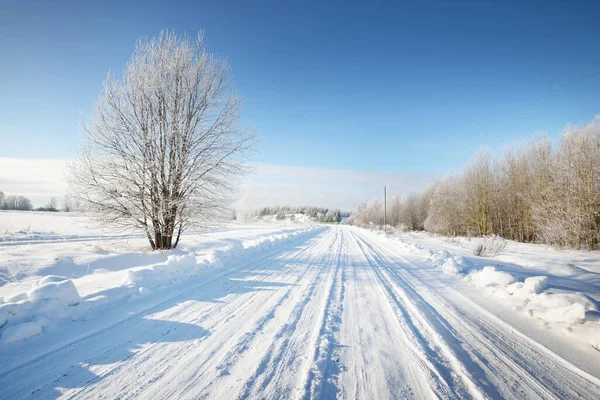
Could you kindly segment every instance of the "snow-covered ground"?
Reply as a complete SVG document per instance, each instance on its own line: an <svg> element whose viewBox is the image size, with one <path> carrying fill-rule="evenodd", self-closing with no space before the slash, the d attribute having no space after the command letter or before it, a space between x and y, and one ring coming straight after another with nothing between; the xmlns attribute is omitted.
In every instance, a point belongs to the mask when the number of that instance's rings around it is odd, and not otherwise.
<svg viewBox="0 0 600 400"><path fill-rule="evenodd" d="M131 235L112 237L93 231L65 214L47 215L0 213L4 241L0 243L0 269L18 262L23 267L25 280L0 286L0 398L113 397L176 398L571 398L598 398L600 388L600 340L598 304L600 297L600 253L559 251L540 246L511 243L496 256L485 258L473 256L476 239L451 242L425 234L385 234L346 226L307 226L300 224L231 225L219 230L186 236L177 250L169 252L147 252L145 239Z"/></svg>

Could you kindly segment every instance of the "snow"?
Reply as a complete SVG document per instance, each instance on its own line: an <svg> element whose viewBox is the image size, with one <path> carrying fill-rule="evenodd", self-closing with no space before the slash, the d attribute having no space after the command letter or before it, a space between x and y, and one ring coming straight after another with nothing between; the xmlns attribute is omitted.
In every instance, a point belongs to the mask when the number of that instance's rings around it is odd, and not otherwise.
<svg viewBox="0 0 600 400"><path fill-rule="evenodd" d="M479 257L472 255L475 240L458 245L425 234L386 234L345 226L234 225L207 233L186 235L177 251L145 252L143 238L94 238L84 241L10 244L10 251L31 266L28 277L21 283L1 286L0 319L0 398L55 397L239 398L595 398L600 388L600 313L597 309L600 283L596 278L597 253L550 252L546 247L522 246L511 243L495 257ZM581 268L566 276L560 266L566 258L576 259ZM535 254L545 257L547 268L535 261ZM10 256L0 256L1 263L15 259Z"/></svg>
<svg viewBox="0 0 600 400"><path fill-rule="evenodd" d="M50 275L34 282L31 290L27 294L28 299L33 302L54 301L66 306L73 306L78 304L81 300L76 288L72 281L64 278Z"/></svg>
<svg viewBox="0 0 600 400"><path fill-rule="evenodd" d="M447 275L457 275L463 272L463 270L462 265L459 264L455 258L449 257L448 258L442 265L441 268L443 273Z"/></svg>
<svg viewBox="0 0 600 400"><path fill-rule="evenodd" d="M500 271L496 271L496 268L492 266L486 266L481 270L473 271L464 279L470 282L474 285L481 288L495 285L502 286L506 286L514 282L515 282L515 278L509 273Z"/></svg>
<svg viewBox="0 0 600 400"><path fill-rule="evenodd" d="M8 344L25 340L32 337L42 334L42 325L38 322L26 322L8 328L3 332L0 339L0 343L4 344Z"/></svg>
<svg viewBox="0 0 600 400"><path fill-rule="evenodd" d="M445 275L455 278L462 278L466 282L484 291L487 295L498 300L503 307L516 313L542 322L544 328L565 336L572 340L600 349L600 317L600 270L596 269L600 262L600 253L594 252L556 251L547 247L509 242L509 251L505 250L493 257L477 257L472 254L479 241L466 238L458 238L451 242L422 233L397 233L389 237L395 244L411 254L427 257L428 262ZM585 259L585 269L572 266L566 267L564 259ZM546 263L542 265L532 260L536 257L545 259ZM484 265L494 259L496 266ZM531 275L536 272L544 272L548 275ZM382 232L371 233L379 237L383 236ZM549 286L549 280L556 282ZM503 262L510 259L511 263ZM565 273L565 268L571 270Z"/></svg>
<svg viewBox="0 0 600 400"><path fill-rule="evenodd" d="M531 293L540 294L547 286L547 282L548 278L545 276L537 276L535 277L530 277L525 279L524 284L525 289Z"/></svg>
<svg viewBox="0 0 600 400"><path fill-rule="evenodd" d="M0 333L5 324L4 331L10 331L12 327L35 321L46 329L62 323L67 319L78 320L90 317L90 314L109 307L114 304L137 295L144 297L152 295L154 290L164 290L167 286L177 284L201 276L206 270L222 268L246 254L268 250L281 243L286 243L309 233L313 228L292 229L265 236L249 241L245 247L242 240L230 238L226 239L221 249L210 250L207 257L202 259L193 252L169 255L164 252L165 261L134 268L125 268L119 272L120 280L109 279L111 274L93 274L87 279L72 279L62 276L48 275L36 280L30 280L29 291L17 293L24 286L14 286L9 298L0 304ZM94 289L86 290L87 282L94 281ZM41 334L41 330L36 335L22 336L19 341ZM82 300L78 288L87 295ZM8 340L3 343L10 343L18 340ZM74 266L71 259L69 265ZM93 296L96 292L101 295Z"/></svg>

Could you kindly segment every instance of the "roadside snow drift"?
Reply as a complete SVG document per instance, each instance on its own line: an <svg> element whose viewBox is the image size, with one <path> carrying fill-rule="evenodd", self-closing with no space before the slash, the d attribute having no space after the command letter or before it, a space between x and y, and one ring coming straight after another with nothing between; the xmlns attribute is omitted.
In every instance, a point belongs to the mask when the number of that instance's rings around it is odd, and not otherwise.
<svg viewBox="0 0 600 400"><path fill-rule="evenodd" d="M519 282L508 272L496 271L495 267L488 266L480 270L476 270L467 275L464 279L478 287L485 288L492 294L500 299L508 306L530 317L540 320L548 326L552 323L556 329L576 340L590 345L596 348L600 348L600 322L598 318L598 310L595 302L588 296L582 293L576 293L546 290L547 276L538 276L526 278L523 282Z"/></svg>
<svg viewBox="0 0 600 400"><path fill-rule="evenodd" d="M43 330L66 319L77 320L88 317L99 307L105 307L124 299L136 296L144 297L152 295L154 291L160 291L173 284L182 282L200 276L207 270L230 266L233 261L254 253L268 250L274 247L298 239L316 228L307 228L297 231L265 237L245 248L240 240L230 240L230 246L222 250L211 250L206 259L199 260L194 253L182 255L170 255L165 262L155 264L139 269L128 270L118 286L83 301L72 279L50 275L35 281L30 291L17 294L7 299L0 298L0 344L8 344L24 340L42 334Z"/></svg>
<svg viewBox="0 0 600 400"><path fill-rule="evenodd" d="M523 282L518 281L512 274L501 270L494 266L485 266L480 269L474 269L472 262L461 255L454 254L448 250L433 250L416 243L404 242L399 236L391 236L390 239L400 247L411 253L426 257L430 264L444 274L451 277L460 278L496 297L512 309L524 315L541 321L545 328L554 330L568 336L569 338L592 346L600 352L600 323L598 303L584 293L547 288L548 276L535 276L526 278ZM385 236L380 233L368 232L380 237ZM485 261L490 258L480 258Z"/></svg>

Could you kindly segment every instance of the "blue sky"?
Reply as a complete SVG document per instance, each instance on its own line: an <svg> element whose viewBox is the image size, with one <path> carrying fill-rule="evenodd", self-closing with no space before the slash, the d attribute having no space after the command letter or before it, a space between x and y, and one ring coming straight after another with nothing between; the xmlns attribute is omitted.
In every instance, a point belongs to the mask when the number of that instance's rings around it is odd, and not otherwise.
<svg viewBox="0 0 600 400"><path fill-rule="evenodd" d="M238 90L245 100L244 121L259 132L262 140L253 159L257 163L323 169L366 171L376 173L416 173L436 175L458 170L482 144L498 150L502 144L545 131L555 139L567 123L589 122L600 110L600 69L598 43L600 36L600 2L516 1L325 2L239 1L144 2L116 1L90 2L0 1L0 157L68 159L76 155L79 115L90 111L108 70L122 71L138 36L158 34L163 28L193 34L204 28L208 50L230 60Z"/></svg>

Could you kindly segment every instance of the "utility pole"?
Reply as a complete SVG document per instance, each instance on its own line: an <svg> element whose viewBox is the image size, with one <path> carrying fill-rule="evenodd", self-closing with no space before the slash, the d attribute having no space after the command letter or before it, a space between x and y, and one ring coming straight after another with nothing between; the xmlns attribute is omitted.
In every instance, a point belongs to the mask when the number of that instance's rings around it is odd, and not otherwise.
<svg viewBox="0 0 600 400"><path fill-rule="evenodd" d="M387 186L384 186L384 231L387 224L386 222L387 208Z"/></svg>

